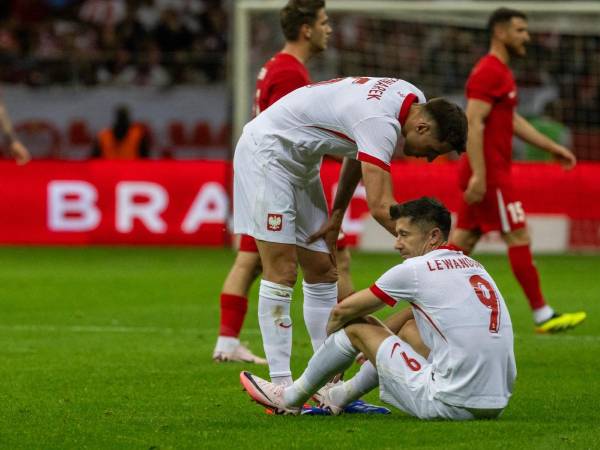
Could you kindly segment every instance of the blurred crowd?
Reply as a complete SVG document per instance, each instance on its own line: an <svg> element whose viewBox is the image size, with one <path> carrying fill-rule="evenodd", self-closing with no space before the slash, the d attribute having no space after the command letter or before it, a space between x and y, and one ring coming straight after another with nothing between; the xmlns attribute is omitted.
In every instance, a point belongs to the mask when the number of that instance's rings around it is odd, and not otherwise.
<svg viewBox="0 0 600 450"><path fill-rule="evenodd" d="M235 0L1 0L0 5L0 83L25 85L33 87L58 86L146 86L162 88L185 85L214 87L213 82L224 86L230 79L227 69L233 5ZM445 95L458 102L464 101L464 84L475 62L488 50L488 38L485 30L462 23L442 24L426 19L415 20L336 13L329 13L333 29L329 49L309 64L312 78L320 80L347 75L370 75L400 77L414 83L423 89L428 97ZM530 118L540 119L540 125L565 138L565 146L572 141L579 155L600 159L597 149L600 144L600 34L579 31L576 23L568 23L561 33L548 26L546 33L533 32L527 58L514 60L514 71L520 91L520 112ZM282 47L283 41L277 14L271 12L252 15L250 38L250 77L255 77L263 63Z"/></svg>
<svg viewBox="0 0 600 450"><path fill-rule="evenodd" d="M399 77L413 82L424 90L428 97L454 95L458 98L463 96L464 84L475 63L488 49L488 34L484 29L469 27L438 25L428 23L404 22L393 19L369 18L346 14L331 14L334 28L331 48L315 61L312 70L315 80L347 75L373 75ZM555 119L568 125L592 126L600 127L600 34L561 34L557 32L532 33L532 40L528 46L528 56L511 62L520 91L522 107L526 114L540 115L548 103L552 103L551 111ZM254 55L255 65L260 65L268 55L277 49L277 23L264 16L253 24L253 48L261 50Z"/></svg>
<svg viewBox="0 0 600 450"><path fill-rule="evenodd" d="M228 19L227 2L216 0L7 0L0 2L0 82L44 86L52 84L75 85L97 85L101 84L163 86L186 83L206 83L224 79L227 47Z"/></svg>

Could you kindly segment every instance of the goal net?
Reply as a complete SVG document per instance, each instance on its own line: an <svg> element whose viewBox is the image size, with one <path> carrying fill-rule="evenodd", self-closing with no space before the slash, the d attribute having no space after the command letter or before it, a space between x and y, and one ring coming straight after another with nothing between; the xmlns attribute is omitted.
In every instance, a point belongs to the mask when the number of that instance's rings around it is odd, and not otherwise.
<svg viewBox="0 0 600 450"><path fill-rule="evenodd" d="M428 98L442 95L464 105L464 84L473 65L488 50L488 38L485 26L490 12L501 6L522 10L528 15L531 38L526 58L514 61L512 65L519 89L519 112L531 120L536 127L552 138L572 147L580 160L600 160L600 27L600 2L550 1L501 2L403 1L344 1L328 0L327 9L333 30L328 49L308 63L312 79L316 81L350 75L390 76L406 79L421 88ZM279 24L279 12L286 0L238 0L235 4L232 62L233 74L234 138L238 136L244 124L249 120L255 81L259 69L284 43ZM547 154L515 141L515 159L536 160L547 158Z"/></svg>

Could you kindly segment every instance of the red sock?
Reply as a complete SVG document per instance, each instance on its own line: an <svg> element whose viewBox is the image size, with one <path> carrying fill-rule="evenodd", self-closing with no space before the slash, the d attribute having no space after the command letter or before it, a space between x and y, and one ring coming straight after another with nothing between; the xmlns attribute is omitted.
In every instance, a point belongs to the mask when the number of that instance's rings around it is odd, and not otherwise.
<svg viewBox="0 0 600 450"><path fill-rule="evenodd" d="M539 275L537 269L534 264L529 244L520 246L513 246L508 248L508 254L512 270L514 274L521 286L529 302L531 309L534 310L545 306L546 304L541 292L540 281Z"/></svg>
<svg viewBox="0 0 600 450"><path fill-rule="evenodd" d="M221 315L220 331L219 336L238 337L240 333L247 310L248 305L248 301L246 297L221 293L220 297Z"/></svg>

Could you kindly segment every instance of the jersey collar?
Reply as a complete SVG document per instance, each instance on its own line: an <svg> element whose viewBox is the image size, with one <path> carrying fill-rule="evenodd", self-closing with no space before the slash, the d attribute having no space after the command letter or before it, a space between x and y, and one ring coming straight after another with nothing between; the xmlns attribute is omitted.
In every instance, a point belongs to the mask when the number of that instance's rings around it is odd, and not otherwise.
<svg viewBox="0 0 600 450"><path fill-rule="evenodd" d="M452 251L461 252L462 254L463 250L461 248L452 244L448 244L446 245L442 245L435 249L438 250L448 250Z"/></svg>
<svg viewBox="0 0 600 450"><path fill-rule="evenodd" d="M404 126L409 114L410 106L414 103L418 101L417 95L410 93L406 95L406 96L401 106L399 114L398 119L401 125Z"/></svg>

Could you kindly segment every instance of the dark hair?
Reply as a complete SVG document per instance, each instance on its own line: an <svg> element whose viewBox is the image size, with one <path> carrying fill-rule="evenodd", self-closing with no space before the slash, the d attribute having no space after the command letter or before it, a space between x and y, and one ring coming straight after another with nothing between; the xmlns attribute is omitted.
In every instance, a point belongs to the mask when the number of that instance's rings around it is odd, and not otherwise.
<svg viewBox="0 0 600 450"><path fill-rule="evenodd" d="M418 224L421 229L433 227L438 227L441 231L445 240L447 240L449 235L451 224L451 218L450 213L444 205L434 198L428 197L422 197L416 200L412 200L401 204L392 205L390 208L390 217L394 220L404 217L410 218L412 223Z"/></svg>
<svg viewBox="0 0 600 450"><path fill-rule="evenodd" d="M281 26L284 36L287 41L296 41L299 36L300 29L304 24L313 25L317 19L318 11L325 7L325 0L289 0L286 6L280 12L280 20Z"/></svg>
<svg viewBox="0 0 600 450"><path fill-rule="evenodd" d="M455 151L460 154L464 152L466 148L468 125L467 119L463 110L457 105L442 98L434 98L424 104L424 111L436 122L436 139L442 143L446 143Z"/></svg>
<svg viewBox="0 0 600 450"><path fill-rule="evenodd" d="M490 36L493 34L495 26L498 24L504 24L508 22L515 17L527 20L526 14L521 11L513 9L501 7L493 11L488 20L487 28Z"/></svg>

